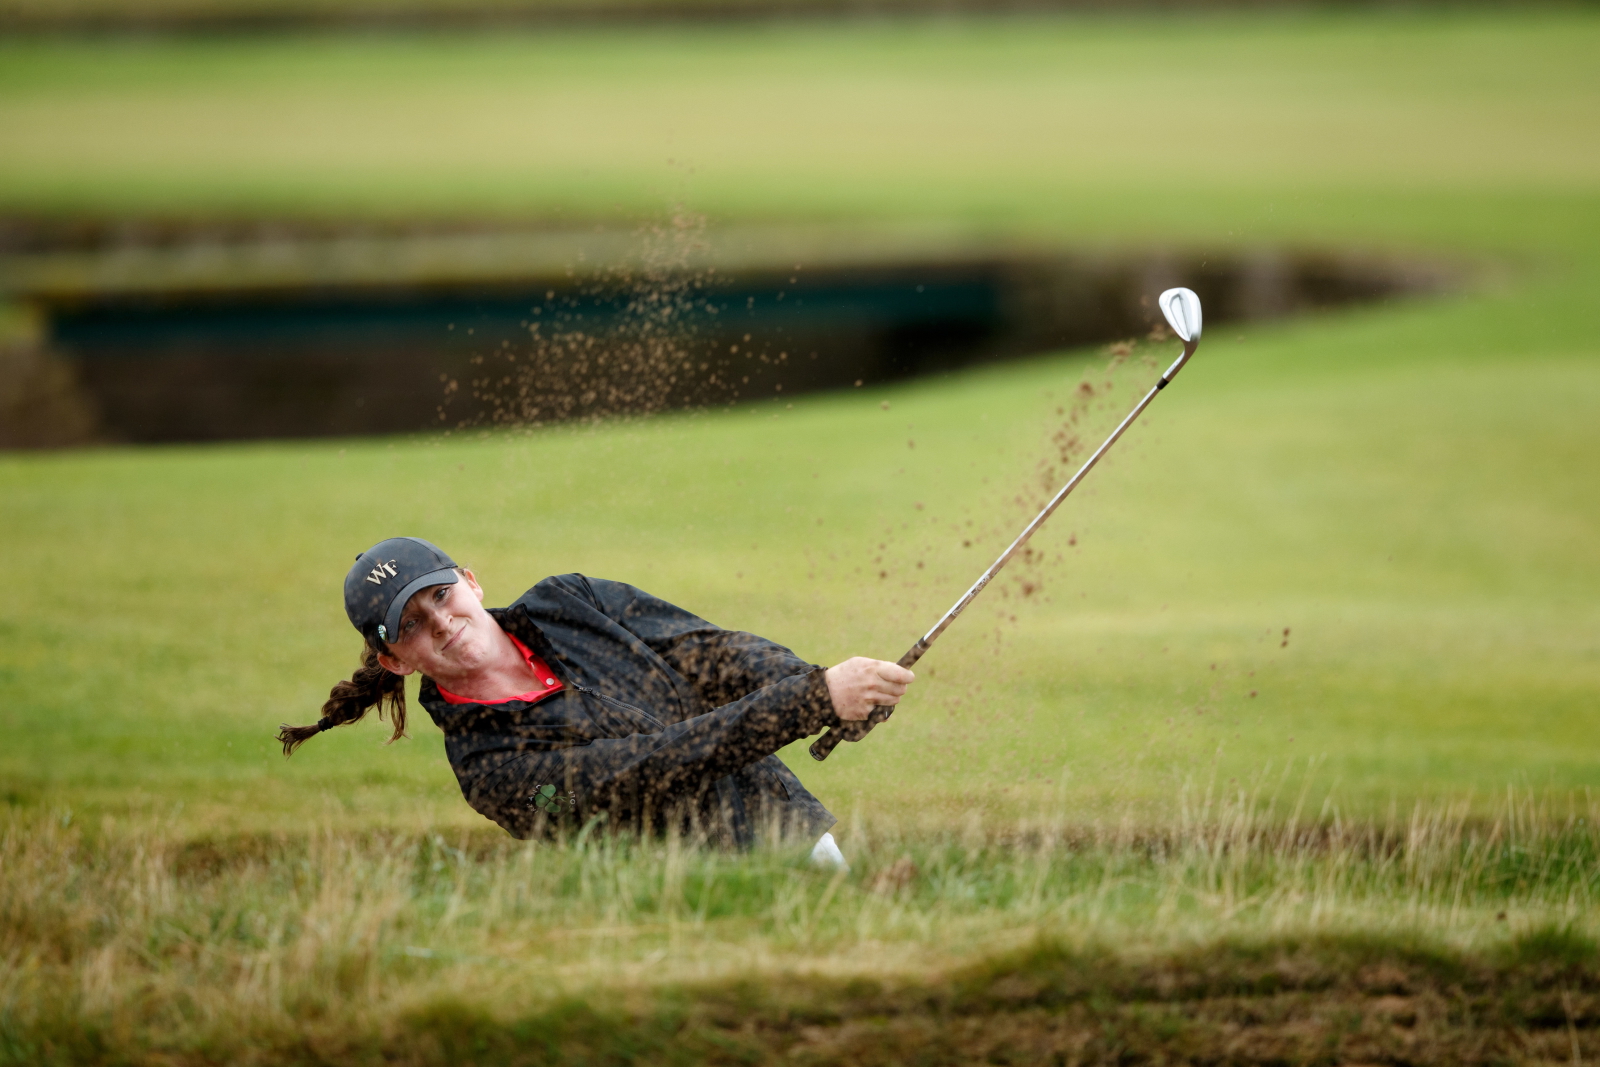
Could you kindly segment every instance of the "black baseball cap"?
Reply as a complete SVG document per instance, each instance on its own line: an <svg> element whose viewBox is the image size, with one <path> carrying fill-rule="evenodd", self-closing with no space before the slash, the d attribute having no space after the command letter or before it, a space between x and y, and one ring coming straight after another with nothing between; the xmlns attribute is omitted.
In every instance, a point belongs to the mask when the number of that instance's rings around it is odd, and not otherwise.
<svg viewBox="0 0 1600 1067"><path fill-rule="evenodd" d="M382 541L357 557L345 580L344 592L347 615L354 626L373 644L387 643L397 635L401 615L410 597L421 588L459 582L454 562L438 547L420 538L398 537Z"/></svg>

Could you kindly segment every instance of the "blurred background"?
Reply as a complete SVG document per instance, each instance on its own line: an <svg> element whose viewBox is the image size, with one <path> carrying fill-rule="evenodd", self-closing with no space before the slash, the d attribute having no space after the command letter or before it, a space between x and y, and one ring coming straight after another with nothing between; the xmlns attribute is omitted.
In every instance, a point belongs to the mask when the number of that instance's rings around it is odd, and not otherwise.
<svg viewBox="0 0 1600 1067"><path fill-rule="evenodd" d="M1510 789L1566 797L1600 785L1600 555L1595 284L1600 278L1600 19L1592 5L991 3L933 0L0 0L0 537L18 568L0 628L0 778L14 808L149 814L199 828L270 826L301 818L472 826L429 722L392 750L376 722L323 736L286 764L271 737L280 721L307 722L358 652L338 601L347 561L382 536L416 533L472 565L501 604L546 574L577 571L633 582L727 626L758 631L821 663L860 653L893 659L951 604L1177 351L1153 307L1157 292L1182 283L1205 300L1207 340L1181 381L928 660L907 712L823 765L785 757L835 809L932 818L1045 810L1165 817L1208 789L1367 815L1438 799L1486 805Z"/></svg>

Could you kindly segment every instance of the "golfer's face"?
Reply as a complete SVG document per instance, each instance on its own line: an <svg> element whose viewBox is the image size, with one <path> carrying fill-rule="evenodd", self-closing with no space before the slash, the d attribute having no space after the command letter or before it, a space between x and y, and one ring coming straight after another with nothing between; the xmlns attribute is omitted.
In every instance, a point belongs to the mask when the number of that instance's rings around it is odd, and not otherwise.
<svg viewBox="0 0 1600 1067"><path fill-rule="evenodd" d="M390 642L390 653L408 666L430 676L451 676L474 668L488 659L491 650L490 639L496 624L481 605L481 590L469 575L454 584L434 586L420 590L411 597L402 615L396 639Z"/></svg>

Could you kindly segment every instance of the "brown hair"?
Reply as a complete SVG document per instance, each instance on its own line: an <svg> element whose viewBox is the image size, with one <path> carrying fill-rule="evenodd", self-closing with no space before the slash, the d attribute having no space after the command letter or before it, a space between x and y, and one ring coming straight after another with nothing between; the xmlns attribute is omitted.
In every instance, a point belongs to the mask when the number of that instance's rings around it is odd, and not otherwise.
<svg viewBox="0 0 1600 1067"><path fill-rule="evenodd" d="M349 679L335 684L321 710L321 717L315 725L297 727L282 723L277 736L286 757L306 740L327 729L360 721L369 709L376 706L381 720L386 717L393 723L393 732L387 744L406 736L405 677L390 672L378 662L379 649L368 643L363 648L360 666Z"/></svg>

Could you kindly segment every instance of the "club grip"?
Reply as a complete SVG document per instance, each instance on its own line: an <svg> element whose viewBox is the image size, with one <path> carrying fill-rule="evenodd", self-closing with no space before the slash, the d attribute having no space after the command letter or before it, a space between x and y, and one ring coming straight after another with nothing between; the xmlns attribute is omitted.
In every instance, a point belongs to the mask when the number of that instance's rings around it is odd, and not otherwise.
<svg viewBox="0 0 1600 1067"><path fill-rule="evenodd" d="M827 730L810 746L809 751L814 760L823 761L843 741L855 742L866 736L873 727L887 720L893 714L894 706L876 706L869 714L868 719L855 721L844 722Z"/></svg>
<svg viewBox="0 0 1600 1067"><path fill-rule="evenodd" d="M829 728L808 748L812 758L820 762L826 760L837 745L843 741L855 742L863 738L877 725L887 720L894 713L894 706L875 706L866 720L848 721ZM897 663L908 670L919 660L929 646L920 638Z"/></svg>

